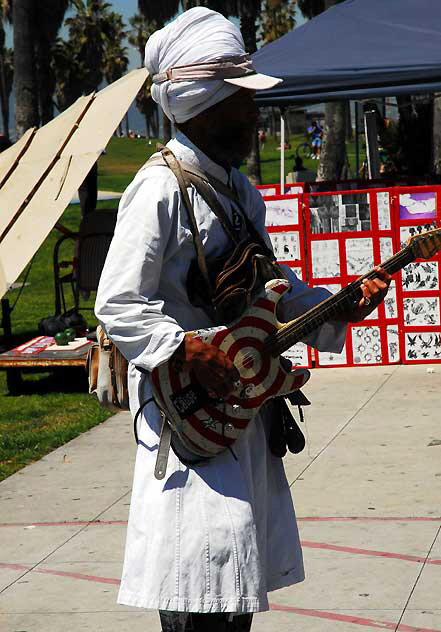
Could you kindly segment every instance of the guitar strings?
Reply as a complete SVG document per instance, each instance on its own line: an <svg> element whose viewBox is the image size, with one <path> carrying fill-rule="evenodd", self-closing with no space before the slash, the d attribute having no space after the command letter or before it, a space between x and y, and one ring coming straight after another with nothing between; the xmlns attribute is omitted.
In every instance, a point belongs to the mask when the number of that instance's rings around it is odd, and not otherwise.
<svg viewBox="0 0 441 632"><path fill-rule="evenodd" d="M374 279L377 275L377 270L373 269L366 274L360 277L334 295L329 297L299 317L300 322L284 325L286 331L280 330L269 335L264 342L263 347L260 353L269 351L273 348L276 348L281 346L286 348L286 343L291 339L295 339L301 332L308 320L312 322L318 318L322 318L321 312L333 310L337 314L342 308L347 305L349 297L356 293L364 279ZM406 260L412 252L407 248L405 248L383 263L382 267L387 270L388 268L393 272L402 268L405 264L401 265L402 262ZM257 358L257 353L249 353L243 357L241 363L242 368L246 368L245 364ZM319 327L325 320L316 325L311 331ZM394 271L392 264L400 264ZM295 342L299 341L298 337Z"/></svg>

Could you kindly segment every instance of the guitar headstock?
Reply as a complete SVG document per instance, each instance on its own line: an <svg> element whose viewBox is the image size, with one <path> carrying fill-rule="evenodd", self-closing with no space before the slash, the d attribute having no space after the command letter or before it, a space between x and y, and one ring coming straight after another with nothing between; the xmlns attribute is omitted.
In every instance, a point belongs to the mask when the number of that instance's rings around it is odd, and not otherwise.
<svg viewBox="0 0 441 632"><path fill-rule="evenodd" d="M435 229L410 237L407 241L407 243L411 248L415 258L431 259L441 248L441 228Z"/></svg>

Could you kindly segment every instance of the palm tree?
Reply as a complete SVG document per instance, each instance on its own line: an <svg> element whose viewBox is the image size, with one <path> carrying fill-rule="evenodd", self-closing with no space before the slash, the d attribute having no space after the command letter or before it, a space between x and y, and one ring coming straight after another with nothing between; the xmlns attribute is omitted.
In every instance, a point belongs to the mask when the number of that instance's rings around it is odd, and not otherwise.
<svg viewBox="0 0 441 632"><path fill-rule="evenodd" d="M10 3L6 0L0 1L0 99L3 128L3 134L9 140L9 99L12 88L13 78L13 54L12 50L5 47L5 32L3 24L4 20L11 21L11 10Z"/></svg>
<svg viewBox="0 0 441 632"><path fill-rule="evenodd" d="M53 97L55 86L55 77L52 71L52 50L55 43L59 30L63 23L65 14L70 4L70 0L41 0L37 2L38 8L36 14L36 28L35 51L38 87L39 115L41 124L45 124L52 119L54 114Z"/></svg>
<svg viewBox="0 0 441 632"><path fill-rule="evenodd" d="M138 109L145 117L146 131L146 136L150 138L152 136L158 138L157 107L151 96L150 90L151 86L151 78L149 77L146 83L136 96L136 105ZM136 15L129 20L132 30L129 34L128 39L129 43L139 51L141 62L143 64L145 45L149 37L156 29L156 23L145 19L142 15Z"/></svg>
<svg viewBox="0 0 441 632"><path fill-rule="evenodd" d="M39 121L38 108L38 86L34 50L35 52L36 9L34 0L14 0L12 16L13 15L14 69L15 117L15 126L18 139L29 127L38 126Z"/></svg>
<svg viewBox="0 0 441 632"><path fill-rule="evenodd" d="M175 16L179 9L180 1L178 0L162 0L159 2L153 2L150 0L138 0L138 7L141 14L145 19L147 23L155 23L157 29L163 28L166 22L170 20ZM167 116L163 113L163 139L166 143L171 137L171 123Z"/></svg>

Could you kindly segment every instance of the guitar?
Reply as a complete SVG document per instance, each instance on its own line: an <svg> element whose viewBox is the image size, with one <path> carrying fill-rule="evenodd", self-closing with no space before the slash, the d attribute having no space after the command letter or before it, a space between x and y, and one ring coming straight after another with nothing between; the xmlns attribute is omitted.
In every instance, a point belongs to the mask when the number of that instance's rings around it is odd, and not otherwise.
<svg viewBox="0 0 441 632"><path fill-rule="evenodd" d="M240 384L226 399L212 399L197 382L191 372L176 372L171 363L165 363L152 370L151 379L154 399L185 447L197 456L212 457L231 447L265 402L272 398L289 394L301 388L310 377L309 370L301 368L292 369L291 362L281 354L324 323L340 316L357 301L361 300L362 292L360 286L363 279L374 279L378 273L373 269L295 319L287 323L280 323L276 316L277 305L282 295L290 289L288 280L276 279L268 282L263 293L245 312L242 316L230 325L192 331L192 335L224 351L240 373ZM441 228L408 238L407 246L381 264L389 274L393 274L418 258L429 259L441 248Z"/></svg>

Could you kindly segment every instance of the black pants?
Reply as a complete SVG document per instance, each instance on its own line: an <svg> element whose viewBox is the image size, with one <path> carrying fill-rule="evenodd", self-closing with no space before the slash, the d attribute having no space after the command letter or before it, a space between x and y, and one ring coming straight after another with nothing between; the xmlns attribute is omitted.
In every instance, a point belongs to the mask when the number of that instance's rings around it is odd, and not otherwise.
<svg viewBox="0 0 441 632"><path fill-rule="evenodd" d="M162 632L249 632L251 628L252 618L252 614L233 615L232 621L229 613L216 613L212 614L198 613L183 613L168 611L159 611Z"/></svg>

